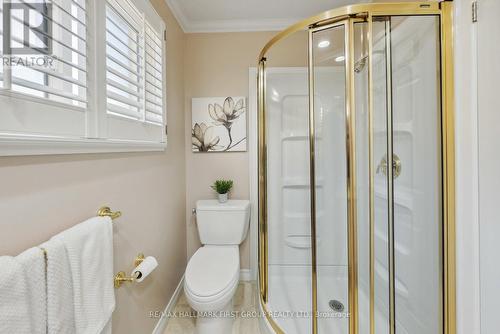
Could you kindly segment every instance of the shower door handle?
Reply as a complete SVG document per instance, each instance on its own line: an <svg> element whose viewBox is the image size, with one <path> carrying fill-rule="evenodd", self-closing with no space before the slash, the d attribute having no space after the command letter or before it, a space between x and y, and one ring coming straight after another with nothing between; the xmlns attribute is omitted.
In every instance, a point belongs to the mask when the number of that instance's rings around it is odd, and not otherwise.
<svg viewBox="0 0 500 334"><path fill-rule="evenodd" d="M401 161L397 155L393 153L393 178L395 179L400 176L402 167L401 165ZM387 155L384 155L379 164L377 167L376 172L378 174L383 173L381 174L387 175Z"/></svg>

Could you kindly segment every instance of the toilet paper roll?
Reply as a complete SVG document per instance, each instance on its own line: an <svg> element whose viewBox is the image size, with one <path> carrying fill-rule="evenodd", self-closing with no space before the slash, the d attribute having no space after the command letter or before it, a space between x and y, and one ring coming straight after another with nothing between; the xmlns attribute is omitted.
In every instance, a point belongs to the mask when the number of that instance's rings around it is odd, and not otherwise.
<svg viewBox="0 0 500 334"><path fill-rule="evenodd" d="M148 256L142 261L140 265L135 268L132 272L131 276L135 277L136 278L136 282L142 282L158 265L158 263L156 259L152 256Z"/></svg>

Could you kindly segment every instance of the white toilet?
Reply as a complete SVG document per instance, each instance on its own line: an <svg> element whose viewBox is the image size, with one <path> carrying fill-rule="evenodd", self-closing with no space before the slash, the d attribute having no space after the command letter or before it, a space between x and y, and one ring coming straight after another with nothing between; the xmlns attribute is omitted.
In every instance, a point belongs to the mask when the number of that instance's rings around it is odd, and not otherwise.
<svg viewBox="0 0 500 334"><path fill-rule="evenodd" d="M197 224L202 247L197 250L188 263L185 276L184 287L185 294L189 304L198 314L196 321L196 334L230 334L232 330L233 317L232 312L232 299L237 288L239 280L239 245L245 240L249 224L250 212L250 203L246 200L230 200L225 203L220 203L216 200L198 200L196 206Z"/></svg>

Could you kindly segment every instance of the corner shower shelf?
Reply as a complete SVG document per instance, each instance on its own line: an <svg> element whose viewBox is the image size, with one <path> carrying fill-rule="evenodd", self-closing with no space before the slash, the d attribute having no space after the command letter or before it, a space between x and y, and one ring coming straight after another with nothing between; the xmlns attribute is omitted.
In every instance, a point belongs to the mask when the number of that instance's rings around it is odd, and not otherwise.
<svg viewBox="0 0 500 334"><path fill-rule="evenodd" d="M412 197L410 191L407 187L403 187L397 186L398 191L394 191L394 204L406 208L411 211L413 211L413 202ZM386 187L384 184L376 182L374 188L374 193L376 197L387 201L387 197Z"/></svg>
<svg viewBox="0 0 500 334"><path fill-rule="evenodd" d="M298 135L288 134L286 135L282 135L281 138L283 141L290 140L308 140L309 138L309 136L307 135Z"/></svg>
<svg viewBox="0 0 500 334"><path fill-rule="evenodd" d="M410 250L405 245L400 243L396 241L394 246L397 253L401 255L409 256L410 254ZM385 246L388 246L388 238L386 232L383 232L378 229L375 229L375 234L376 238L382 241Z"/></svg>
<svg viewBox="0 0 500 334"><path fill-rule="evenodd" d="M307 179L303 178L283 178L282 181L282 187L288 188L309 187L310 185L310 181L307 177ZM321 176L316 179L316 186L321 188L324 184L324 180Z"/></svg>
<svg viewBox="0 0 500 334"><path fill-rule="evenodd" d="M309 139L309 135L297 135L289 134L285 134L280 138L284 141L300 141L300 140L304 141L308 141ZM316 136L317 141L318 140L322 140L322 137L318 136Z"/></svg>
<svg viewBox="0 0 500 334"><path fill-rule="evenodd" d="M381 263L380 261L376 260L375 263L375 274L384 282L388 284L389 280L388 279L388 268ZM396 276L395 281L395 293L405 299L409 298L409 293L408 289L402 281Z"/></svg>
<svg viewBox="0 0 500 334"><path fill-rule="evenodd" d="M306 219L310 219L310 213L287 213L283 215L284 220L285 219L301 219L299 218ZM321 210L316 213L316 218L320 218L324 216L324 212L325 211Z"/></svg>
<svg viewBox="0 0 500 334"><path fill-rule="evenodd" d="M414 131L414 126L411 121L410 122L406 122L398 123L393 125L393 132L408 133L413 133ZM387 133L387 129L386 128L374 127L374 133L377 134L382 134Z"/></svg>
<svg viewBox="0 0 500 334"><path fill-rule="evenodd" d="M285 244L290 247L294 248L303 249L310 249L311 247L311 236L309 235L288 235L285 239ZM319 244L319 239L317 236L316 240L316 244Z"/></svg>

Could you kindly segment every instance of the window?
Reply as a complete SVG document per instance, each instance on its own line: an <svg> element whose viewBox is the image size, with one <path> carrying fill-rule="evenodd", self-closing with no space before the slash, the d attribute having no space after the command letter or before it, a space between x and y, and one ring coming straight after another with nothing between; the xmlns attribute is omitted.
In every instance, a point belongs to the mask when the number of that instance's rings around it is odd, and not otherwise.
<svg viewBox="0 0 500 334"><path fill-rule="evenodd" d="M163 47L160 29L154 27L151 21L144 20L142 15L133 4L125 0L108 0L106 6L106 105L109 127L109 135L113 138L122 139L127 136L131 136L135 139L161 140L164 131L156 131L159 127L163 129L164 118L163 85Z"/></svg>
<svg viewBox="0 0 500 334"><path fill-rule="evenodd" d="M24 154L153 150L163 149L166 144L164 33L165 29L164 23L147 0L29 0L0 1L1 12L0 19L0 50L2 57L0 68L0 155ZM3 18L11 16L9 22L3 22Z"/></svg>
<svg viewBox="0 0 500 334"><path fill-rule="evenodd" d="M143 119L144 111L144 60L144 46L142 32L137 28L142 26L142 18L139 12L136 12L134 8L122 2L122 6L114 1L109 1L106 10L106 56L107 96L107 112L112 115L127 117L134 119ZM112 2L117 5L111 6Z"/></svg>
<svg viewBox="0 0 500 334"><path fill-rule="evenodd" d="M145 120L152 123L162 124L163 120L162 112L163 108L162 79L162 68L163 60L161 36L150 24L146 23L145 30L145 113Z"/></svg>
<svg viewBox="0 0 500 334"><path fill-rule="evenodd" d="M53 1L50 11L47 5L38 8L28 2L20 2L18 9L12 7L10 25L12 47L19 47L24 44L23 33L24 22L23 17L27 11L35 22L34 12L41 9L38 13L44 19L38 37L41 41L41 45L51 45L52 55L57 59L50 68L40 64L31 64L27 66L12 66L6 69L6 75L10 77L10 87L12 91L20 92L47 99L82 107L86 107L86 42L85 3L81 2L66 1L59 4ZM10 58L14 61L22 62L24 58L14 55Z"/></svg>

